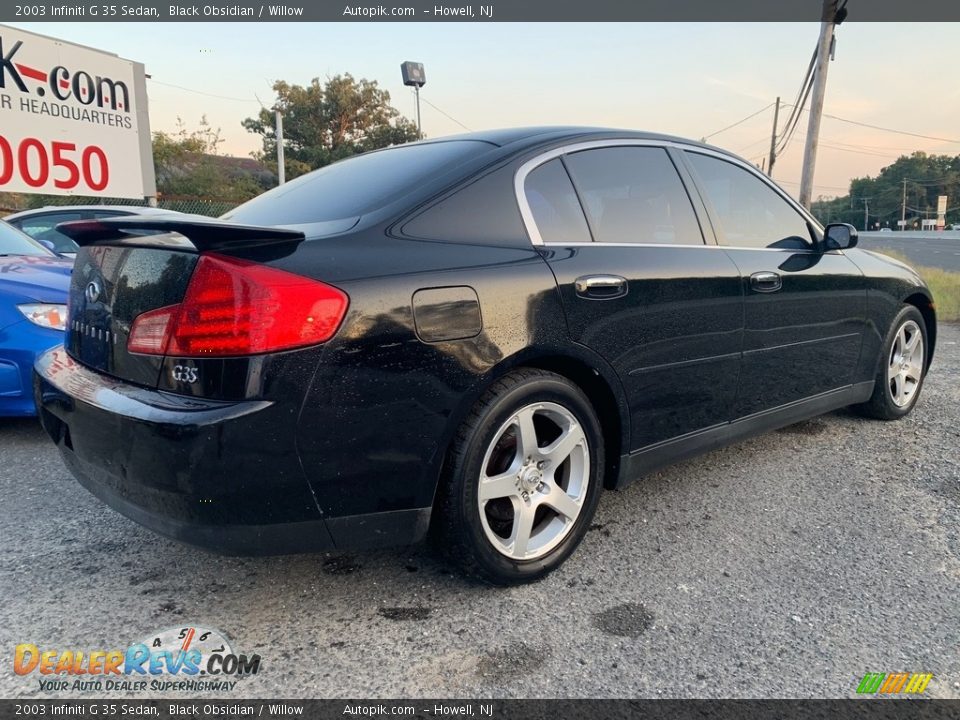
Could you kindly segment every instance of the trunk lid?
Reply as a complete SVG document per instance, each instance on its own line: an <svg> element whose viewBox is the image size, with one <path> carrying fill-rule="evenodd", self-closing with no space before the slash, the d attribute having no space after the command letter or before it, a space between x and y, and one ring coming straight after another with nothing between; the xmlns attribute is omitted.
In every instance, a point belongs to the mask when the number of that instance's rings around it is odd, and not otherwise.
<svg viewBox="0 0 960 720"><path fill-rule="evenodd" d="M69 293L65 346L70 355L85 366L123 380L149 387L157 387L165 358L161 356L132 353L126 348L133 321L143 312L181 303L202 250L262 261L290 253L303 238L302 233L274 228L234 225L210 219L185 216L175 219L132 216L98 221L82 221L60 224L58 229L71 237L81 246L75 262Z"/></svg>

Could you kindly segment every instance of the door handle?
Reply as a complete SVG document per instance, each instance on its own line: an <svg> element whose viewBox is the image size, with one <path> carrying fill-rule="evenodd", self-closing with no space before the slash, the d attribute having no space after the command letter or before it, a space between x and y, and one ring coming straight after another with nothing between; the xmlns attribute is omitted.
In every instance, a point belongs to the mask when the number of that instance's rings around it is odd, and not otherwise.
<svg viewBox="0 0 960 720"><path fill-rule="evenodd" d="M574 283L577 295L589 299L601 300L621 298L628 293L628 284L625 278L613 275L592 275L577 278Z"/></svg>
<svg viewBox="0 0 960 720"><path fill-rule="evenodd" d="M782 280L779 274L771 271L755 272L750 277L750 284L752 289L757 292L769 293L779 291L782 287Z"/></svg>

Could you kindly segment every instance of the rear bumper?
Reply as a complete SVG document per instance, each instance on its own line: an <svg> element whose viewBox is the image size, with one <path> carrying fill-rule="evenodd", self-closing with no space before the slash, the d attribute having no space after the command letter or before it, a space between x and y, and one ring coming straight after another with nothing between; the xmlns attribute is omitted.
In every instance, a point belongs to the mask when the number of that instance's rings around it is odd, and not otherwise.
<svg viewBox="0 0 960 720"><path fill-rule="evenodd" d="M134 521L167 537L227 555L265 555L369 548L416 543L423 539L429 527L430 507L325 518L302 469L296 446L295 412L264 400L230 402L205 400L138 387L87 369L72 359L61 345L38 357L34 370L33 389L42 425L57 446L67 467L83 486L114 509Z"/></svg>
<svg viewBox="0 0 960 720"><path fill-rule="evenodd" d="M221 553L243 555L279 554L333 549L334 544L296 458L291 429L285 429L270 401L227 402L200 400L133 386L79 366L60 346L40 356L35 364L34 393L42 426L57 445L67 467L84 487L117 511L152 530L175 539Z"/></svg>

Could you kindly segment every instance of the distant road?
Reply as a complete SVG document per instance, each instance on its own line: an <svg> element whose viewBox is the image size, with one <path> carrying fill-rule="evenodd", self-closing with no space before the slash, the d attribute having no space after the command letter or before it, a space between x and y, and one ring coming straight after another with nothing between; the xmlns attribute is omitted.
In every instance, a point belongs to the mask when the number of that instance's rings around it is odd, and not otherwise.
<svg viewBox="0 0 960 720"><path fill-rule="evenodd" d="M954 271L960 271L960 231L938 232L859 232L859 246L869 250L891 250L896 251L907 257L914 264Z"/></svg>

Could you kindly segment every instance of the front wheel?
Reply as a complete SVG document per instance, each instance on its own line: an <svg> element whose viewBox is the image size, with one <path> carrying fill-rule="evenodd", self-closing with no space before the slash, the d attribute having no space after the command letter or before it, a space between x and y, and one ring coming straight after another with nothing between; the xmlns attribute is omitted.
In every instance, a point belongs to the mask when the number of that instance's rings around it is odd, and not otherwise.
<svg viewBox="0 0 960 720"><path fill-rule="evenodd" d="M511 584L536 580L561 564L582 540L599 501L604 460L601 430L593 408L581 390L563 377L539 369L516 370L500 380L482 397L459 431L448 461L439 517L442 547L449 556L469 573L496 584Z"/></svg>
<svg viewBox="0 0 960 720"><path fill-rule="evenodd" d="M893 321L883 344L876 374L874 391L870 400L857 408L865 416L891 421L903 417L913 409L920 395L927 365L927 328L922 315L915 306L905 305Z"/></svg>

